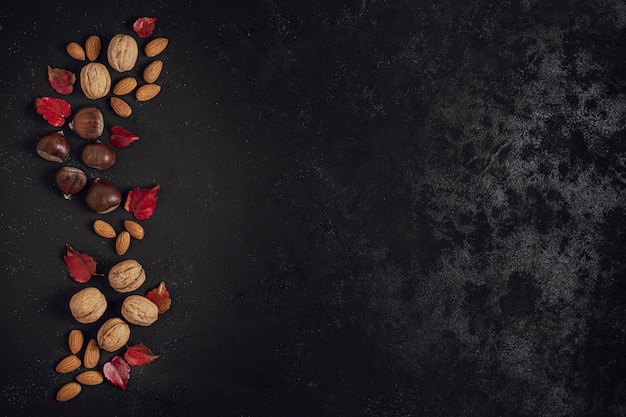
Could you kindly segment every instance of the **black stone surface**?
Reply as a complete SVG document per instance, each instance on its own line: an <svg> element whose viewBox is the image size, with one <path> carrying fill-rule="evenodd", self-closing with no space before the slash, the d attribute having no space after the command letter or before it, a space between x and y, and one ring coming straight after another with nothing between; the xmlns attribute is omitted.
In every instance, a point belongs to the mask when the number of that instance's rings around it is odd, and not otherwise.
<svg viewBox="0 0 626 417"><path fill-rule="evenodd" d="M72 1L15 3L0 10L2 114L0 230L3 238L1 304L2 416L374 416L378 417L457 416L623 416L626 412L625 244L626 126L626 6L619 0L490 2L486 1L181 1ZM143 342L162 356L150 365L133 369L126 392L110 384L87 388L70 403L56 403L54 393L74 376L57 374L53 367L68 352L65 339L73 327L95 335L94 328L73 321L66 303L81 286L68 277L62 258L66 242L94 257L103 273L120 259L110 243L91 233L91 222L100 217L119 227L130 215L121 209L103 216L88 211L81 196L66 202L54 187L55 164L38 158L34 150L39 137L54 130L34 112L34 98L54 94L46 81L46 65L80 71L81 64L65 56L64 45L97 33L105 42L117 32L130 33L135 17L157 16L156 35L170 38L161 77L162 93L149 103L130 101L135 113L127 120L118 119L104 100L98 101L108 127L121 123L141 139L118 153L118 163L107 172L86 171L116 183L122 191L161 184L156 215L145 222L146 239L133 243L127 255L142 262L149 278L140 293L165 280L172 294L173 308L148 328L132 328L131 343ZM90 281L108 295L111 316L122 303L103 277ZM69 165L81 166L79 150L83 143L64 126L74 148ZM74 109L91 102L76 92L68 98ZM149 61L141 58L135 73Z"/></svg>

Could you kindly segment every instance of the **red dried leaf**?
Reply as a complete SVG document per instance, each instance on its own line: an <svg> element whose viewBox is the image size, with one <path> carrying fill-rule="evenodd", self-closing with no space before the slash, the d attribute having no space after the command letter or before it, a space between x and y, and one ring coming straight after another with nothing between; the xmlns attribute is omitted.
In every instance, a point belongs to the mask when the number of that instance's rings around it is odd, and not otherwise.
<svg viewBox="0 0 626 417"><path fill-rule="evenodd" d="M141 343L132 346L128 346L124 356L125 361L131 366L139 366L151 363L153 361L159 357L159 355L154 355L150 349L146 346Z"/></svg>
<svg viewBox="0 0 626 417"><path fill-rule="evenodd" d="M67 70L59 68L53 68L48 65L48 80L52 88L58 93L67 95L72 93L74 84L76 80L75 74Z"/></svg>
<svg viewBox="0 0 626 417"><path fill-rule="evenodd" d="M129 191L124 205L124 209L129 212L132 213L137 220L145 220L152 216L156 208L157 202L158 201L157 192L160 188L158 184L150 189L137 187L130 191Z"/></svg>
<svg viewBox="0 0 626 417"><path fill-rule="evenodd" d="M147 292L145 296L147 298L155 304L157 305L159 314L162 314L171 308L171 300L169 292L166 287L164 281L160 282L159 286Z"/></svg>
<svg viewBox="0 0 626 417"><path fill-rule="evenodd" d="M103 274L96 273L96 268L97 264L91 256L77 251L70 245L66 243L67 251L63 258L70 276L76 281L82 283L88 282L92 275L102 276Z"/></svg>
<svg viewBox="0 0 626 417"><path fill-rule="evenodd" d="M120 126L113 126L110 130L111 134L109 139L112 146L116 148L124 148L128 146L133 142L139 139L138 135L134 135L127 130Z"/></svg>
<svg viewBox="0 0 626 417"><path fill-rule="evenodd" d="M108 380L113 384L120 387L124 390L126 389L126 385L130 377L130 366L121 356L117 355L112 358L112 360L104 364L103 367L103 373L107 380Z"/></svg>
<svg viewBox="0 0 626 417"><path fill-rule="evenodd" d="M47 97L40 97L35 99L35 107L38 114L42 115L45 120L53 126L58 127L63 126L65 119L69 117L72 113L70 104L66 101L59 98L45 96Z"/></svg>
<svg viewBox="0 0 626 417"><path fill-rule="evenodd" d="M157 18L142 17L136 20L133 25L133 29L139 38L146 38L152 35L156 22Z"/></svg>

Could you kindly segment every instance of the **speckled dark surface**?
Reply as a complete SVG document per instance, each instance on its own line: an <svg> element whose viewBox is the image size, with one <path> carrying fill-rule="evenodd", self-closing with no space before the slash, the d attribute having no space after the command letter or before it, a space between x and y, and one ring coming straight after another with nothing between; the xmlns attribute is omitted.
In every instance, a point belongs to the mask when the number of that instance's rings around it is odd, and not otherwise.
<svg viewBox="0 0 626 417"><path fill-rule="evenodd" d="M598 417L626 415L626 232L624 191L626 187L626 6L617 0L563 2L419 1L158 1L145 2L32 2L0 10L2 119L0 231L3 237L1 305L2 371L0 409L3 416L322 416L415 417L419 416ZM107 172L87 171L117 184L122 191L161 184L156 214L144 223L147 238L132 244L127 256L141 261L148 274L145 291L164 278L172 293L174 307L149 328L133 328L131 342L144 342L162 357L148 366L133 369L126 392L110 384L85 388L77 398L65 404L55 402L55 391L74 376L54 373L55 364L68 353L65 340L70 329L79 328L93 336L93 327L78 325L69 314L66 301L82 286L68 277L62 259L66 242L96 258L101 273L120 260L108 242L91 233L91 222L102 217L118 227L130 215L121 209L101 217L89 211L80 197L66 202L52 185L56 164L40 159L33 150L39 137L54 130L34 112L34 97L54 94L46 81L46 64L79 71L81 64L65 56L64 45L97 33L105 42L116 32L132 33L131 24L139 16L158 16L156 35L168 37L159 97L146 103L131 102L135 113L123 124L141 139L118 153L118 163ZM90 282L106 292L114 315L121 299L100 276ZM64 126L75 148L68 164L78 166L81 141ZM107 127L121 122L101 99ZM90 102L76 92L68 98L75 109Z"/></svg>

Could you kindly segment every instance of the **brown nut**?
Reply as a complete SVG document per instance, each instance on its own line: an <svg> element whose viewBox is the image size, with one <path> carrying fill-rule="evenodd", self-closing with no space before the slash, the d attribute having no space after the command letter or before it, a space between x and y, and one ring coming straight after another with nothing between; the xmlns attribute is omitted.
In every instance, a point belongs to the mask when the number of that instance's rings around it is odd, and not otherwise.
<svg viewBox="0 0 626 417"><path fill-rule="evenodd" d="M69 303L69 307L74 318L79 322L85 324L92 323L98 320L104 313L107 307L107 302L104 294L94 287L88 287L79 291L72 296Z"/></svg>
<svg viewBox="0 0 626 417"><path fill-rule="evenodd" d="M76 355L72 354L64 358L58 363L56 367L56 371L63 374L71 372L79 368L81 364L81 360Z"/></svg>
<svg viewBox="0 0 626 417"><path fill-rule="evenodd" d="M79 136L84 139L96 139L102 135L104 128L104 118L102 112L97 107L91 106L87 106L79 109L74 115L72 120L69 124L70 129Z"/></svg>
<svg viewBox="0 0 626 417"><path fill-rule="evenodd" d="M90 62L81 69L80 76L80 85L83 92L88 99L98 99L106 96L110 90L111 84L111 79L110 74L106 66L100 63L94 62Z"/></svg>
<svg viewBox="0 0 626 417"><path fill-rule="evenodd" d="M108 277L109 282L112 288L118 292L125 293L133 291L137 289L145 282L146 276L144 269L136 260L130 259L122 261L115 265L109 270Z"/></svg>
<svg viewBox="0 0 626 417"><path fill-rule="evenodd" d="M98 331L97 336L98 345L103 349L109 352L113 352L121 348L128 342L130 335L130 327L125 321L120 318L115 317L104 322Z"/></svg>
<svg viewBox="0 0 626 417"><path fill-rule="evenodd" d="M138 295L130 295L124 299L121 309L121 314L129 323L140 326L148 326L154 323L158 318L158 308L155 303L154 303L144 296Z"/></svg>
<svg viewBox="0 0 626 417"><path fill-rule="evenodd" d="M110 97L110 103L111 107L116 114L121 117L125 118L130 117L132 113L132 109L129 104L122 99L118 97Z"/></svg>
<svg viewBox="0 0 626 417"><path fill-rule="evenodd" d="M76 397L82 390L82 386L77 382L69 382L60 388L56 396L56 401L63 402L68 401Z"/></svg>
<svg viewBox="0 0 626 417"><path fill-rule="evenodd" d="M80 61L84 61L85 59L85 52L82 46L75 42L71 42L66 46L66 50L69 56L75 59Z"/></svg>
<svg viewBox="0 0 626 417"><path fill-rule="evenodd" d="M130 237L131 237L128 231L124 230L119 233L116 240L115 247L116 253L121 256L125 254L129 248L130 244Z"/></svg>
<svg viewBox="0 0 626 417"><path fill-rule="evenodd" d="M87 38L85 45L85 53L87 58L91 61L95 61L99 57L101 50L101 42L99 37L95 35L92 35Z"/></svg>
<svg viewBox="0 0 626 417"><path fill-rule="evenodd" d="M145 234L144 228L138 223L134 221L130 220L126 220L122 223L124 224L124 228L128 231L131 237L138 240L142 240L144 238Z"/></svg>
<svg viewBox="0 0 626 417"><path fill-rule="evenodd" d="M126 77L119 80L115 85L113 89L113 94L118 95L124 95L129 93L135 89L137 85L137 80L133 77Z"/></svg>
<svg viewBox="0 0 626 417"><path fill-rule="evenodd" d="M83 365L87 368L94 368L98 364L100 357L100 347L95 339L90 339L85 350L83 361Z"/></svg>
<svg viewBox="0 0 626 417"><path fill-rule="evenodd" d="M152 40L147 43L144 49L145 55L149 57L153 57L159 54L164 51L168 44L168 39L163 37L159 37L161 38L156 38Z"/></svg>
<svg viewBox="0 0 626 417"><path fill-rule="evenodd" d="M144 84L135 91L135 96L138 101L147 101L152 99L158 95L161 90L160 86L156 84Z"/></svg>
<svg viewBox="0 0 626 417"><path fill-rule="evenodd" d="M104 380L104 376L102 372L94 370L87 370L89 371L84 371L77 375L76 378L77 381L82 384L91 386L101 384Z"/></svg>
<svg viewBox="0 0 626 417"><path fill-rule="evenodd" d="M163 61L159 60L155 60L146 66L144 70L143 75L144 80L148 83L153 83L157 80L160 75L162 71L163 65Z"/></svg>
<svg viewBox="0 0 626 417"><path fill-rule="evenodd" d="M93 222L93 229L96 234L102 237L111 239L116 237L117 234L113 227L108 223L99 219Z"/></svg>
<svg viewBox="0 0 626 417"><path fill-rule="evenodd" d="M134 68L138 55L138 46L136 41L132 36L125 34L117 34L110 40L107 51L107 58L110 66L118 72L125 72Z"/></svg>
<svg viewBox="0 0 626 417"><path fill-rule="evenodd" d="M78 329L74 329L70 331L68 338L68 344L70 352L74 354L78 353L81 349L84 341L84 337L82 332Z"/></svg>

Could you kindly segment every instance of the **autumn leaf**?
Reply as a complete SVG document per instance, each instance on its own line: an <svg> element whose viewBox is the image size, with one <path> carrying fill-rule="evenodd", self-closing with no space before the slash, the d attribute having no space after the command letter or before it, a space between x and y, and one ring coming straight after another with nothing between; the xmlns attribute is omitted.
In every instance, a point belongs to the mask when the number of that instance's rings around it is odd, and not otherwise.
<svg viewBox="0 0 626 417"><path fill-rule="evenodd" d="M158 201L157 192L160 188L159 184L150 189L137 187L128 192L126 200L124 204L124 209L129 212L132 213L137 220L145 220L152 216L156 208L157 202Z"/></svg>
<svg viewBox="0 0 626 417"><path fill-rule="evenodd" d="M159 355L154 355L148 347L141 343L132 346L128 346L124 356L125 361L131 366L139 366L151 363L153 361L159 357Z"/></svg>
<svg viewBox="0 0 626 417"><path fill-rule="evenodd" d="M131 133L127 130L120 126L113 126L110 130L111 134L109 140L112 146L116 148L124 148L128 146L133 142L139 139L138 136Z"/></svg>
<svg viewBox="0 0 626 417"><path fill-rule="evenodd" d="M88 282L93 274L101 276L104 275L96 273L96 266L97 264L93 258L86 254L77 252L70 244L66 244L67 251L63 258L70 276L76 281L82 283Z"/></svg>
<svg viewBox="0 0 626 417"><path fill-rule="evenodd" d="M68 95L72 93L74 84L76 80L75 74L67 70L59 68L52 68L49 64L47 68L48 74L48 80L51 86L54 90L60 94Z"/></svg>
<svg viewBox="0 0 626 417"><path fill-rule="evenodd" d="M41 97L35 98L35 107L38 114L42 115L47 122L53 126L58 127L63 126L66 120L72 113L70 104L66 101L62 99L54 97L47 96L45 97Z"/></svg>
<svg viewBox="0 0 626 417"><path fill-rule="evenodd" d="M103 373L107 380L108 380L113 384L120 387L125 390L128 381L130 377L130 368L129 364L125 361L123 357L117 355L112 358L112 360L104 364L103 367Z"/></svg>
<svg viewBox="0 0 626 417"><path fill-rule="evenodd" d="M171 303L170 294L162 280L158 287L151 290L147 292L145 297L157 305L159 314L163 314L165 312L170 309Z"/></svg>
<svg viewBox="0 0 626 417"><path fill-rule="evenodd" d="M152 35L156 22L157 18L142 17L136 20L133 25L133 30L139 38L146 38Z"/></svg>

